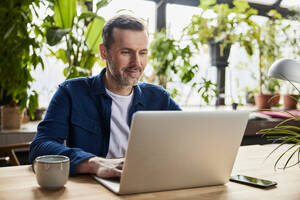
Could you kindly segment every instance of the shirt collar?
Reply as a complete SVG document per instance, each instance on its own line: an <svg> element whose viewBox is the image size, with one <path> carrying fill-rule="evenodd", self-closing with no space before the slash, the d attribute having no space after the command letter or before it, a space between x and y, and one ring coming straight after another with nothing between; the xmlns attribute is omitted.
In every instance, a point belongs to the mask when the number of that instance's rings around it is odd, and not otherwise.
<svg viewBox="0 0 300 200"><path fill-rule="evenodd" d="M143 105L144 105L144 97L141 89L138 83L137 85L133 87L134 91L134 94L133 105L139 104L139 103Z"/></svg>
<svg viewBox="0 0 300 200"><path fill-rule="evenodd" d="M106 71L106 68L105 68L100 72L101 73L94 77L90 90L90 93L94 95L101 94L106 94L104 83L104 81L103 77Z"/></svg>

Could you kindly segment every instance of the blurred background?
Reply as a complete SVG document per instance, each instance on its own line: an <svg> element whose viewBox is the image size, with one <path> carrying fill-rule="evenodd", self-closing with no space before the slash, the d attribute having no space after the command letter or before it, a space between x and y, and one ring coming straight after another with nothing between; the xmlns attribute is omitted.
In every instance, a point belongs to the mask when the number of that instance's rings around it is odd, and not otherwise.
<svg viewBox="0 0 300 200"><path fill-rule="evenodd" d="M148 25L150 39L149 48L149 62L142 80L158 84L166 88L180 105L185 108L204 108L208 106L231 105L254 105L254 94L268 94L280 96L287 94L296 94L296 90L287 83L267 78L266 74L271 64L279 58L292 58L299 61L300 53L300 19L299 14L300 2L292 0L251 0L247 1L215 0L112 0L30 0L26 1L16 0L5 0L0 2L1 16L1 62L0 71L1 89L0 94L1 104L16 104L29 110L29 116L37 108L47 108L51 98L60 83L67 79L82 76L97 75L106 64L99 58L98 45L101 41L101 31L106 20L118 14L131 14L143 19ZM284 98L281 98L271 106L282 106Z"/></svg>

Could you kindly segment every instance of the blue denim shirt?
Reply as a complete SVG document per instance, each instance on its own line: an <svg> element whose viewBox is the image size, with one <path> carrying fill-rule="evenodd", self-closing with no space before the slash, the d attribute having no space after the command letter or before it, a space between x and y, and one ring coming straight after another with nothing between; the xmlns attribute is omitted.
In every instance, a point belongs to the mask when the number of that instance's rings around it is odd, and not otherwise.
<svg viewBox="0 0 300 200"><path fill-rule="evenodd" d="M70 176L75 175L75 168L78 163L90 157L96 156L105 157L108 153L110 133L110 129L111 107L112 101L105 91L104 82L102 78L106 69L103 69L99 75L90 77L85 77L68 80L61 84L51 100L44 119L38 126L37 133L33 141L30 146L29 158L31 163L38 156L50 154L58 154L70 157ZM146 83L138 83L134 88L134 93L133 102L129 112L128 123L130 126L133 113L140 110L180 110L180 108L170 97L167 91L161 87ZM66 145L62 144L66 141Z"/></svg>

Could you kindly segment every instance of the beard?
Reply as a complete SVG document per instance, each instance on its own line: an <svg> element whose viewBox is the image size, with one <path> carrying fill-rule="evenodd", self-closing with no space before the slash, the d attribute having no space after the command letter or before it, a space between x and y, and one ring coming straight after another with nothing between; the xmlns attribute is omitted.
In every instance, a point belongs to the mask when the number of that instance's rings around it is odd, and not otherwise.
<svg viewBox="0 0 300 200"><path fill-rule="evenodd" d="M110 57L108 59L107 67L113 79L119 84L123 86L133 86L137 85L138 82L143 71L141 67L137 66L129 66L125 68L124 68L120 71L118 71L116 67L113 63ZM134 75L130 75L128 72L133 70L138 72L138 74Z"/></svg>

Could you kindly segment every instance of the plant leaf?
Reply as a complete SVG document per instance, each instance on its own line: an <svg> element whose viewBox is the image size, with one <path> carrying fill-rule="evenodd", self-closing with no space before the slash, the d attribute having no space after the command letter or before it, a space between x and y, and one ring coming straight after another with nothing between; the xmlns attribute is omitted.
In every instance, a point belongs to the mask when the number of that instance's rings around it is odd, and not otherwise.
<svg viewBox="0 0 300 200"><path fill-rule="evenodd" d="M99 30L102 30L103 27L105 22L104 18L97 16L94 20L90 22L87 28L87 32L85 34L86 42L90 49L96 54L100 53L99 52L98 44L102 43L102 32Z"/></svg>
<svg viewBox="0 0 300 200"><path fill-rule="evenodd" d="M5 39L9 38L10 35L14 29L16 25L14 24L8 29L10 30L6 31L5 36L4 34L3 40L7 40Z"/></svg>
<svg viewBox="0 0 300 200"><path fill-rule="evenodd" d="M59 49L59 50L55 52L55 54L56 58L62 60L65 64L69 62L68 61L66 50L62 49Z"/></svg>
<svg viewBox="0 0 300 200"><path fill-rule="evenodd" d="M29 101L28 108L27 108L30 118L33 119L35 118L34 113L35 109L38 108L39 104L38 103L38 93L35 91L32 92L34 93L29 96Z"/></svg>
<svg viewBox="0 0 300 200"><path fill-rule="evenodd" d="M82 20L83 19L87 19L97 17L97 14L92 12L85 12L83 13L79 16L78 21Z"/></svg>
<svg viewBox="0 0 300 200"><path fill-rule="evenodd" d="M60 42L63 37L64 36L70 32L70 29L62 29L54 28L50 28L48 29L47 30L46 35L47 43L51 46L53 46Z"/></svg>
<svg viewBox="0 0 300 200"><path fill-rule="evenodd" d="M199 7L205 10L207 9L211 6L216 3L216 0L202 0L201 2L200 0L200 3Z"/></svg>
<svg viewBox="0 0 300 200"><path fill-rule="evenodd" d="M76 0L55 0L54 3L54 20L57 27L65 29L67 28L71 28L73 25L74 18L76 14Z"/></svg>
<svg viewBox="0 0 300 200"><path fill-rule="evenodd" d="M296 153L298 152L298 147L290 156L286 162L283 168L284 169L286 169L288 166L288 164L292 158L295 154ZM300 143L298 143L294 145L292 146L294 147L300 144Z"/></svg>
<svg viewBox="0 0 300 200"><path fill-rule="evenodd" d="M112 1L110 0L100 0L96 5L97 11L101 8L106 6L107 5Z"/></svg>

